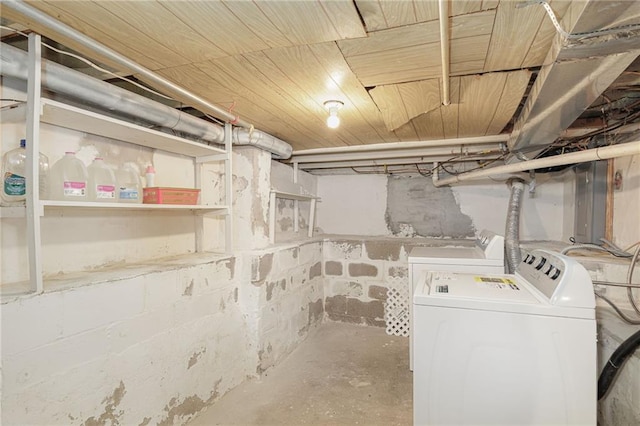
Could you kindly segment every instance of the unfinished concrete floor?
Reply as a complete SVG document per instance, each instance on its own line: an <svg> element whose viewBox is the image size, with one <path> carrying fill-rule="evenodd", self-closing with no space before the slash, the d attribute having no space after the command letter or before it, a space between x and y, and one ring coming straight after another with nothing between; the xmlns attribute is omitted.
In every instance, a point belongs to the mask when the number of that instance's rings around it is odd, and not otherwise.
<svg viewBox="0 0 640 426"><path fill-rule="evenodd" d="M262 378L246 382L231 391L189 423L190 426L201 425L412 425L412 375L408 368L408 338L388 336L382 328L361 326L343 323L325 323L280 364L266 372Z"/></svg>

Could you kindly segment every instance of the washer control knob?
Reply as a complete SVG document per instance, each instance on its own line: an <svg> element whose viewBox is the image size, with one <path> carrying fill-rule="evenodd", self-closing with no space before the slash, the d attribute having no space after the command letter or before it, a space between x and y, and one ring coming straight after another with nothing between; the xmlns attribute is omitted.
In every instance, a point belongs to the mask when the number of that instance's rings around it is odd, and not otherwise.
<svg viewBox="0 0 640 426"><path fill-rule="evenodd" d="M560 269L556 268L556 272L551 276L551 279L555 280L556 279L559 277L562 271Z"/></svg>
<svg viewBox="0 0 640 426"><path fill-rule="evenodd" d="M546 258L545 257L541 257L540 262L535 266L536 270L540 270L544 266L546 262Z"/></svg>

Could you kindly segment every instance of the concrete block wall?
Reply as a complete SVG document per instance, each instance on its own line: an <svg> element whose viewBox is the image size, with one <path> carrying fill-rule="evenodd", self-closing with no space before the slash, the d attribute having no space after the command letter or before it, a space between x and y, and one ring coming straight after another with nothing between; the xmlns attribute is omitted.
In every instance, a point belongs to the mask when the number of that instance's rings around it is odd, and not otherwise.
<svg viewBox="0 0 640 426"><path fill-rule="evenodd" d="M325 309L327 318L331 320L385 327L384 305L387 299L387 291L392 286L404 286L408 288L408 255L414 247L422 246L469 245L471 241L463 240L409 239L381 237L377 238L351 238L337 237L324 239L323 271L325 278Z"/></svg>
<svg viewBox="0 0 640 426"><path fill-rule="evenodd" d="M116 280L92 278L94 282L83 286L2 301L2 424L181 424L209 403L246 379L254 369L245 320L239 300L239 280L234 271L234 258L214 258L209 255L133 267Z"/></svg>
<svg viewBox="0 0 640 426"><path fill-rule="evenodd" d="M265 252L248 254L250 266L251 285L245 287L247 315L255 326L254 330L258 360L255 373L260 374L283 359L317 326L322 322L324 315L323 295L324 291L322 272L322 241L315 241L286 245Z"/></svg>

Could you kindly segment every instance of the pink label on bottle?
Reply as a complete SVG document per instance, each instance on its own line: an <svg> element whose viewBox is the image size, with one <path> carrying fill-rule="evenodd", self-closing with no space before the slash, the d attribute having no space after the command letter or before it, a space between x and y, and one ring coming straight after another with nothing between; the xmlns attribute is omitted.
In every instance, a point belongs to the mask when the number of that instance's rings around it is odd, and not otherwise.
<svg viewBox="0 0 640 426"><path fill-rule="evenodd" d="M80 196L84 197L86 193L86 182L81 182L65 181L63 187L64 185L64 196Z"/></svg>
<svg viewBox="0 0 640 426"><path fill-rule="evenodd" d="M97 185L96 188L96 198L105 199L114 199L115 197L115 186L111 185Z"/></svg>

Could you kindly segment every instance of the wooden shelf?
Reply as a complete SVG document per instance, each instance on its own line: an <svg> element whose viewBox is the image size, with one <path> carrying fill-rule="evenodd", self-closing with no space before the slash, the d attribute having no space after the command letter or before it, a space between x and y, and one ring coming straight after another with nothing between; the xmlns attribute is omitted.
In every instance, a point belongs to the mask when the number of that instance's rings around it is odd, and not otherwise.
<svg viewBox="0 0 640 426"><path fill-rule="evenodd" d="M161 204L126 203L111 203L89 202L77 202L48 200L41 201L41 205L46 208L52 207L71 208L100 209L142 210L182 210L205 211L219 211L228 209L226 205L183 205Z"/></svg>
<svg viewBox="0 0 640 426"><path fill-rule="evenodd" d="M192 211L204 214L211 213L227 213L229 207L225 205L181 205L159 204L114 203L82 202L56 201L52 200L45 200L40 202L41 207L40 211L44 213L45 209L52 208L89 209L94 210L122 210L181 211ZM26 206L2 206L0 209L0 218L20 218L25 217L26 211Z"/></svg>
<svg viewBox="0 0 640 426"><path fill-rule="evenodd" d="M305 195L280 191L272 190L270 193L275 194L276 198L280 198L287 199L302 201L309 201L315 199L317 200L319 197L314 196L310 195Z"/></svg>
<svg viewBox="0 0 640 426"><path fill-rule="evenodd" d="M36 164L41 140L40 124L45 123L53 126L103 137L113 140L194 158L194 186L199 189L202 183L203 163L218 161L224 162L225 185L225 205L181 205L81 202L40 200L37 193L28 193L27 206L11 204L0 208L0 218L24 217L26 222L29 284L32 292L42 293L44 289L42 258L41 217L45 215L47 209L76 209L101 213L122 211L161 211L188 212L194 214L195 253L205 251L204 241L205 215L225 215L225 247L228 252L232 246L232 223L231 208L233 197L231 182L232 143L231 138L232 124L226 123L224 127L224 144L213 146L183 138L147 127L109 116L109 112L99 113L41 97L41 73L37 72L40 62L37 57L39 53L40 36L34 33L29 35L29 50L35 53L29 57L27 67L32 77L27 80L27 101L4 107L0 112L2 123L23 123L29 143L27 150L28 161ZM36 182L40 179L38 167L27 171L25 179Z"/></svg>
<svg viewBox="0 0 640 426"><path fill-rule="evenodd" d="M40 122L118 140L191 157L205 157L218 154L226 154L224 149L187 140L176 136L107 116L48 99L41 98L42 111ZM2 111L2 121L12 122L24 120L26 116L26 103Z"/></svg>
<svg viewBox="0 0 640 426"><path fill-rule="evenodd" d="M18 218L25 217L26 213L26 205L20 206L0 206L0 218Z"/></svg>
<svg viewBox="0 0 640 426"><path fill-rule="evenodd" d="M319 198L319 197L311 195L306 195L275 190L271 190L270 195L269 216L270 222L269 233L270 241L273 245L275 242L276 212L276 202L277 198L294 200L294 232L298 233L299 227L299 201L310 201L309 222L308 236L310 239L313 235L313 225L315 216L316 204Z"/></svg>

